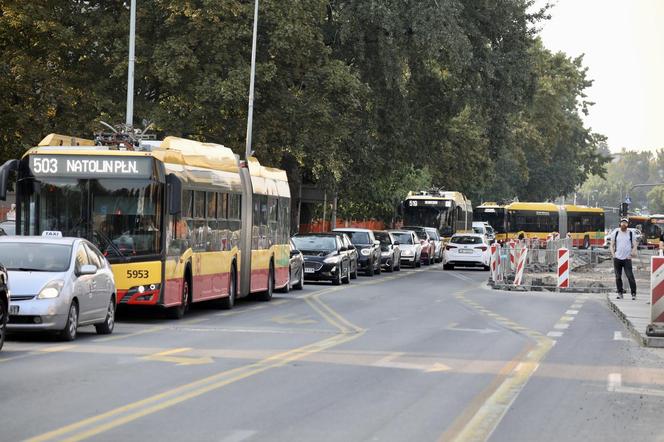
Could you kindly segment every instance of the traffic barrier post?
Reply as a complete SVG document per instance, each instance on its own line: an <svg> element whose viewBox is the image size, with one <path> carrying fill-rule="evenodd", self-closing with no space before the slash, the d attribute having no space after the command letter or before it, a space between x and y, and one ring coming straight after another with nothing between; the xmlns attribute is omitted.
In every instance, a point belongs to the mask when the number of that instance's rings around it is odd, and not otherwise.
<svg viewBox="0 0 664 442"><path fill-rule="evenodd" d="M514 240L510 240L508 244L509 246L509 251L510 271L514 271L516 267L515 262L515 257L516 253L515 246L516 248L516 243Z"/></svg>
<svg viewBox="0 0 664 442"><path fill-rule="evenodd" d="M519 286L522 284L524 271L528 254L528 250L525 246L519 250L516 271L514 282L514 286Z"/></svg>
<svg viewBox="0 0 664 442"><path fill-rule="evenodd" d="M492 279L494 283L498 282L499 258L499 250L496 243L490 244L490 267L491 271Z"/></svg>
<svg viewBox="0 0 664 442"><path fill-rule="evenodd" d="M564 288L569 288L569 260L570 254L569 249L563 248L558 249L557 271L558 281L557 286L559 289Z"/></svg>
<svg viewBox="0 0 664 442"><path fill-rule="evenodd" d="M646 330L646 334L650 336L664 336L664 257L660 256L653 256L651 259L651 317L650 324Z"/></svg>

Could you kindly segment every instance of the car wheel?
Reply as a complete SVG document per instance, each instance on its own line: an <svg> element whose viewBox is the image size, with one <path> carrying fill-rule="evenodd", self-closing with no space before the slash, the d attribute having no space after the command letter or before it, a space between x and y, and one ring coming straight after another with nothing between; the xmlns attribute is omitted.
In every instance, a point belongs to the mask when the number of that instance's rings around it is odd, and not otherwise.
<svg viewBox="0 0 664 442"><path fill-rule="evenodd" d="M236 297L237 278L236 273L235 266L231 267L231 272L229 276L229 293L228 297L220 299L218 302L218 304L221 309L228 310L232 309L235 303Z"/></svg>
<svg viewBox="0 0 664 442"><path fill-rule="evenodd" d="M106 316L103 323L95 324L96 333L102 335L111 334L114 329L115 318L116 308L116 304L115 297L111 296L108 307Z"/></svg>
<svg viewBox="0 0 664 442"><path fill-rule="evenodd" d="M267 290L259 294L257 299L260 301L266 302L271 301L273 296L274 286L274 268L272 262L270 262L267 285Z"/></svg>
<svg viewBox="0 0 664 442"><path fill-rule="evenodd" d="M388 260L388 261L386 264L386 271L390 273L394 271L394 265L392 260Z"/></svg>
<svg viewBox="0 0 664 442"><path fill-rule="evenodd" d="M337 285L337 286L342 284L342 277L341 275L343 270L340 268L337 273L336 277L332 280L333 285Z"/></svg>
<svg viewBox="0 0 664 442"><path fill-rule="evenodd" d="M351 279L357 279L358 275L357 263L356 262L355 267L351 275Z"/></svg>
<svg viewBox="0 0 664 442"><path fill-rule="evenodd" d="M72 341L76 338L77 334L78 320L79 315L78 308L76 301L72 301L68 314L66 324L63 330L61 331L60 336L64 341Z"/></svg>
<svg viewBox="0 0 664 442"><path fill-rule="evenodd" d="M181 319L187 311L189 305L190 299L190 286L189 282L185 276L182 289L181 303L179 306L173 307L169 310L169 317L173 319Z"/></svg>
<svg viewBox="0 0 664 442"><path fill-rule="evenodd" d="M0 301L0 349L2 349L5 340L6 332L6 323L8 319L8 314L7 309L4 303Z"/></svg>
<svg viewBox="0 0 664 442"><path fill-rule="evenodd" d="M450 264L444 264L443 267L444 270L453 270L454 268L454 266Z"/></svg>
<svg viewBox="0 0 664 442"><path fill-rule="evenodd" d="M490 266L486 265L483 265L483 269L484 271L488 271L490 270Z"/></svg>
<svg viewBox="0 0 664 442"><path fill-rule="evenodd" d="M349 284L350 282L351 277L350 274L350 262L346 270L346 276L342 278L342 282L345 284Z"/></svg>
<svg viewBox="0 0 664 442"><path fill-rule="evenodd" d="M375 271L373 262L369 262L368 265L367 270L366 272L367 276L371 277L374 276L374 271Z"/></svg>
<svg viewBox="0 0 664 442"><path fill-rule="evenodd" d="M302 266L300 269L300 275L299 280L293 287L293 288L298 290L302 290L304 285L304 270Z"/></svg>

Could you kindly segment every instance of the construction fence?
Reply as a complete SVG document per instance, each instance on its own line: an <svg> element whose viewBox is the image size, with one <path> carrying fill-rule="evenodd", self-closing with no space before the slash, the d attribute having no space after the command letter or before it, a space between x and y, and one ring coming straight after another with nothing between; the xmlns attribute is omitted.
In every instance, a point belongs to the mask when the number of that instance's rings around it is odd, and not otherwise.
<svg viewBox="0 0 664 442"><path fill-rule="evenodd" d="M516 241L496 246L492 267L490 282L496 289L513 290L591 292L608 292L615 291L615 274L610 250L602 248L578 249L572 247L571 239L560 239L537 243L522 241ZM638 286L645 290L650 286L650 257L660 254L658 250L638 249L637 256L632 259L634 273Z"/></svg>

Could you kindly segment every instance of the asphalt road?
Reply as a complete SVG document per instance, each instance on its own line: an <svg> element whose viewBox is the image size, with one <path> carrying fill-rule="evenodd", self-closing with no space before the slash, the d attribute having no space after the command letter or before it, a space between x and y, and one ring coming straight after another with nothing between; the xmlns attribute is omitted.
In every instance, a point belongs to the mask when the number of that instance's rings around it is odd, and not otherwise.
<svg viewBox="0 0 664 442"><path fill-rule="evenodd" d="M518 441L549 440L664 440L664 351L639 348L598 295L504 293L485 289L486 272L471 270L445 271L438 265L356 280L349 286L307 285L304 290L276 296L272 303L241 302L231 311L216 310L213 306L197 306L181 321L163 319L157 312L133 312L120 319L112 336L97 336L92 327L81 328L78 340L64 344L44 335L11 335L0 353L0 440L201 441L411 441L468 440Z"/></svg>

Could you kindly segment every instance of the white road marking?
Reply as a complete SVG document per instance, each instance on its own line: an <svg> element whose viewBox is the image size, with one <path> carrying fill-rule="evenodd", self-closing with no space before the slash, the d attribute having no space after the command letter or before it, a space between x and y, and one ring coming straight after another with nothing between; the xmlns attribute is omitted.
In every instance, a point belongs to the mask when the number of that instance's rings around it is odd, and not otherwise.
<svg viewBox="0 0 664 442"><path fill-rule="evenodd" d="M565 323L558 323L554 325L554 328L559 330L564 329L565 329L569 328L569 324Z"/></svg>
<svg viewBox="0 0 664 442"><path fill-rule="evenodd" d="M547 336L552 337L559 337L563 336L564 333L559 331L552 331L547 333Z"/></svg>
<svg viewBox="0 0 664 442"><path fill-rule="evenodd" d="M220 442L241 442L251 437L257 433L257 431L251 430L237 430L228 436L220 440Z"/></svg>
<svg viewBox="0 0 664 442"><path fill-rule="evenodd" d="M620 373L611 373L608 375L607 386L607 390L610 391L615 391L621 387L622 385L622 378Z"/></svg>
<svg viewBox="0 0 664 442"><path fill-rule="evenodd" d="M573 310L569 309L571 310L567 310L565 314L568 315L577 315L579 312L579 310Z"/></svg>
<svg viewBox="0 0 664 442"><path fill-rule="evenodd" d="M614 334L613 340L618 341L628 341L631 339L623 337L622 332L618 331L615 331Z"/></svg>

